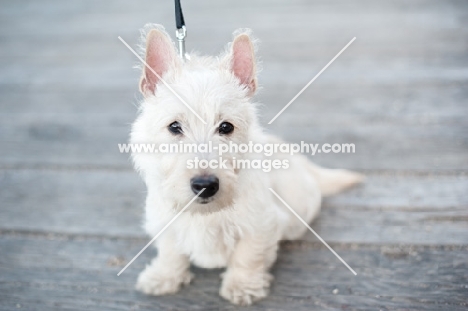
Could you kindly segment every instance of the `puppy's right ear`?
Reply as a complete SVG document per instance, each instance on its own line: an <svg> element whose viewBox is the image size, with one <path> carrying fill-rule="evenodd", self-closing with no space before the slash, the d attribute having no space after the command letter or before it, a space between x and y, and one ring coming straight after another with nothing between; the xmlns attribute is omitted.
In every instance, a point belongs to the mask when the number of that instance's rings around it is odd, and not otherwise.
<svg viewBox="0 0 468 311"><path fill-rule="evenodd" d="M178 62L177 53L173 44L167 33L158 29L151 29L147 35L146 40L146 65L144 67L142 76L140 82L140 92L146 97L150 96L155 94L156 86L167 71L178 66Z"/></svg>

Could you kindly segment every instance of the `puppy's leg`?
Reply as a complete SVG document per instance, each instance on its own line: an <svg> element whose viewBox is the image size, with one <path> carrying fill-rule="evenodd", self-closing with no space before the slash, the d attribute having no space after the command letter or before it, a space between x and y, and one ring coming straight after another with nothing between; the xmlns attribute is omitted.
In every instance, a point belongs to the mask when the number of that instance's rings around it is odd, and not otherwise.
<svg viewBox="0 0 468 311"><path fill-rule="evenodd" d="M273 277L268 271L271 266L276 260L278 246L278 242L274 239L268 241L250 238L245 238L239 241L229 263L227 270L222 276L223 280L220 292L221 296L235 304L245 306L250 304L267 296L269 287Z"/></svg>
<svg viewBox="0 0 468 311"><path fill-rule="evenodd" d="M178 252L174 245L175 244L170 236L163 235L158 242L158 256L152 260L151 264L146 267L140 274L136 285L136 289L146 294L153 295L162 295L176 293L180 288L183 285L189 284L193 278L193 274L189 270L190 263L188 257Z"/></svg>

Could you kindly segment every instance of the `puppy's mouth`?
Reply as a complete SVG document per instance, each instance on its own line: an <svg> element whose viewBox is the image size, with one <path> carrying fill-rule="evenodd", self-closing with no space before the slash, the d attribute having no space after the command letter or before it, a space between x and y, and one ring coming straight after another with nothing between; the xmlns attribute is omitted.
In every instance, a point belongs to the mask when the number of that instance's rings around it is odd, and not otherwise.
<svg viewBox="0 0 468 311"><path fill-rule="evenodd" d="M196 199L197 203L202 204L207 204L213 201L214 199L214 197L204 198L200 198L200 197Z"/></svg>

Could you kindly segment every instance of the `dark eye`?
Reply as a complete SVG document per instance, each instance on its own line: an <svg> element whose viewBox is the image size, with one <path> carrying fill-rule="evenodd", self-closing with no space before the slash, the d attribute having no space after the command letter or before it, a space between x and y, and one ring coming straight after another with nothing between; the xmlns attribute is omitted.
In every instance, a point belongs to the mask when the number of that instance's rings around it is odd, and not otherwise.
<svg viewBox="0 0 468 311"><path fill-rule="evenodd" d="M232 133L234 129L234 127L231 123L227 122L224 122L220 124L219 129L219 134L220 134L224 135Z"/></svg>
<svg viewBox="0 0 468 311"><path fill-rule="evenodd" d="M182 134L182 129L180 124L178 124L180 123L176 121L172 123L167 127L172 134L177 135Z"/></svg>

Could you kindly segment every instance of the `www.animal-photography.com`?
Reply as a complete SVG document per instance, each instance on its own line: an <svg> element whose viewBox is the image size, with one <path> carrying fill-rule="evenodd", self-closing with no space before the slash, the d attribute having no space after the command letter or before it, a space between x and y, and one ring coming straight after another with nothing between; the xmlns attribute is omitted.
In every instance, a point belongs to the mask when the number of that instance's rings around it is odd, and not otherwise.
<svg viewBox="0 0 468 311"><path fill-rule="evenodd" d="M198 1L183 0L91 1L2 1L0 40L0 121L0 310L415 310L465 310L468 306L468 22L468 4L464 1L367 1L244 0Z"/></svg>

